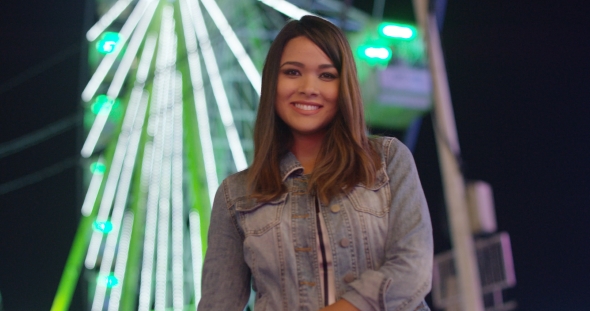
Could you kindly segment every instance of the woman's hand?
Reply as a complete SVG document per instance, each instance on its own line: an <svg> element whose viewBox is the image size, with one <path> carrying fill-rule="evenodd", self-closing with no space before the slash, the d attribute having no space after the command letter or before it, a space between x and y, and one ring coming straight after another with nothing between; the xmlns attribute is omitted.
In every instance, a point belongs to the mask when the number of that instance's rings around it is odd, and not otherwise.
<svg viewBox="0 0 590 311"><path fill-rule="evenodd" d="M320 311L361 311L358 309L353 305L349 302L344 299L341 299L337 301L337 302L319 310Z"/></svg>

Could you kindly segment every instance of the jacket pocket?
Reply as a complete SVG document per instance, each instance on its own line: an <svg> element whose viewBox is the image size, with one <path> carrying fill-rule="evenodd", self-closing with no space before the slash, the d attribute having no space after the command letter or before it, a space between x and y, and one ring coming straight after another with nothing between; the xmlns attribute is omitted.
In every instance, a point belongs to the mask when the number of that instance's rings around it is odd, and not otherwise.
<svg viewBox="0 0 590 311"><path fill-rule="evenodd" d="M370 186L366 186L362 184L357 185L348 195L352 205L355 210L373 215L379 217L383 217L389 212L391 197L389 186L389 179L384 169L382 167L377 173L376 180L374 184Z"/></svg>
<svg viewBox="0 0 590 311"><path fill-rule="evenodd" d="M258 236L264 234L272 228L280 223L282 211L287 193L285 193L275 200L269 202L259 203L253 200L247 199L236 201L236 213L243 231L246 236Z"/></svg>

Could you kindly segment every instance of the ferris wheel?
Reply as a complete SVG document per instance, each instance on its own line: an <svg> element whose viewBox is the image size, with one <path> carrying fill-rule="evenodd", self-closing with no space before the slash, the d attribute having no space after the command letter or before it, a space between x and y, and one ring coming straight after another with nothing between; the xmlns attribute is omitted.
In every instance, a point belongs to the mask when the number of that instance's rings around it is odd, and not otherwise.
<svg viewBox="0 0 590 311"><path fill-rule="evenodd" d="M82 270L88 281L89 310L184 310L195 307L200 298L200 270L207 243L210 209L219 181L228 175L246 168L253 155L252 130L260 93L261 71L265 55L275 34L288 18L297 18L310 13L289 2L280 0L248 1L218 0L96 0L98 22L87 31L90 67L94 71L82 94L87 135L81 151L82 161L89 169L85 179L87 191L81 211L82 216L51 311L68 309Z"/></svg>

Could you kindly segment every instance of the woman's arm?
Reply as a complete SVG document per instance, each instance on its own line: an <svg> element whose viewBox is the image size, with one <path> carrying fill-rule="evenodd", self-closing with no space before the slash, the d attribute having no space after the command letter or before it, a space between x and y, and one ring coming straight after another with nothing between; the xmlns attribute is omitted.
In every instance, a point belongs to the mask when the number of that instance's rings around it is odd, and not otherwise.
<svg viewBox="0 0 590 311"><path fill-rule="evenodd" d="M405 146L395 139L386 139L384 145L384 152L386 156L386 170L390 180L391 203L388 217L389 221L385 249L385 263L377 270L368 270L361 274L359 278L349 284L354 289L346 293L341 297L362 310L414 310L419 306L431 287L433 251L432 231L428 209L413 158L409 150Z"/></svg>
<svg viewBox="0 0 590 311"><path fill-rule="evenodd" d="M239 233L232 215L225 200L225 189L227 181L224 181L217 191L212 209L210 225L208 236L208 247L203 267L201 297L198 309L200 311L213 310L211 311L226 310L242 311L247 304L250 294L250 284L251 276L249 268L244 261L242 237Z"/></svg>

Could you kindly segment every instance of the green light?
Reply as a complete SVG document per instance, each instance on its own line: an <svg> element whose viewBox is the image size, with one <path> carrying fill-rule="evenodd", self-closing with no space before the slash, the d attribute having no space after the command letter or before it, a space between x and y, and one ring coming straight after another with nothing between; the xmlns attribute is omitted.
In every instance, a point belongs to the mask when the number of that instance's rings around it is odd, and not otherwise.
<svg viewBox="0 0 590 311"><path fill-rule="evenodd" d="M417 32L415 27L410 25L394 23L381 23L379 26L379 33L383 36L390 38L406 40L410 40L416 37Z"/></svg>
<svg viewBox="0 0 590 311"><path fill-rule="evenodd" d="M115 287L119 285L119 281L117 277L112 274L111 274L107 276L102 275L97 277L97 284L108 288L111 288Z"/></svg>
<svg viewBox="0 0 590 311"><path fill-rule="evenodd" d="M95 221L93 224L93 229L96 231L106 234L112 231L113 227L112 223L109 221Z"/></svg>
<svg viewBox="0 0 590 311"><path fill-rule="evenodd" d="M115 105L117 101L105 95L99 95L98 97L97 95L95 102L91 105L91 109L94 114L98 114L102 108L106 105L114 106Z"/></svg>
<svg viewBox="0 0 590 311"><path fill-rule="evenodd" d="M94 174L104 174L105 170L106 172L106 167L103 163L97 162L95 162L90 165L90 171Z"/></svg>
<svg viewBox="0 0 590 311"><path fill-rule="evenodd" d="M120 35L118 33L114 32L107 32L102 35L101 39L97 42L96 47L99 53L105 54L109 54L115 51L117 45L120 39Z"/></svg>
<svg viewBox="0 0 590 311"><path fill-rule="evenodd" d="M386 64L392 57L392 52L390 48L385 46L376 46L378 45L371 46L369 45L359 46L358 53L360 58L365 60L371 63L382 63Z"/></svg>

